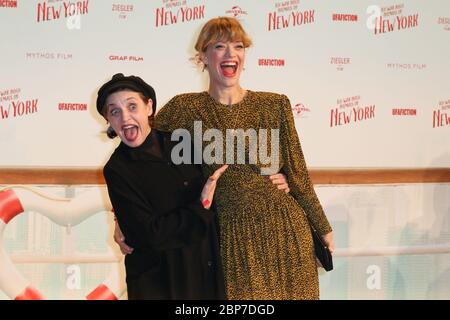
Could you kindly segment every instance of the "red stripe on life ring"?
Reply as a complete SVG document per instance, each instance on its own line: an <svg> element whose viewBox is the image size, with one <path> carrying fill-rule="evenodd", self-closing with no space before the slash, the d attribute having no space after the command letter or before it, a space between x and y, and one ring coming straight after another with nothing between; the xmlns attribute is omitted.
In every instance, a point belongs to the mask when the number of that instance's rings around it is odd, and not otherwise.
<svg viewBox="0 0 450 320"><path fill-rule="evenodd" d="M24 291L15 298L15 300L43 300L45 299L43 295L37 290L32 287L26 287Z"/></svg>
<svg viewBox="0 0 450 320"><path fill-rule="evenodd" d="M101 284L89 294L86 297L87 300L118 300L117 296L106 286L103 284Z"/></svg>
<svg viewBox="0 0 450 320"><path fill-rule="evenodd" d="M6 191L0 192L0 218L6 224L18 214L24 211L21 203L17 196L13 190L8 190Z"/></svg>

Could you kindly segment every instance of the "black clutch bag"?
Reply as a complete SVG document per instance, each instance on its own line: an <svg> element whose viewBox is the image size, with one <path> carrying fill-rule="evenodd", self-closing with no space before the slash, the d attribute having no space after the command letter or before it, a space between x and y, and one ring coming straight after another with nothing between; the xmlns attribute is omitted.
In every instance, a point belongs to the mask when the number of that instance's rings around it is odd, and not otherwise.
<svg viewBox="0 0 450 320"><path fill-rule="evenodd" d="M330 251L328 247L317 230L313 227L311 222L308 220L312 235L312 237L314 245L315 254L318 259L326 271L331 271L333 268L332 256Z"/></svg>

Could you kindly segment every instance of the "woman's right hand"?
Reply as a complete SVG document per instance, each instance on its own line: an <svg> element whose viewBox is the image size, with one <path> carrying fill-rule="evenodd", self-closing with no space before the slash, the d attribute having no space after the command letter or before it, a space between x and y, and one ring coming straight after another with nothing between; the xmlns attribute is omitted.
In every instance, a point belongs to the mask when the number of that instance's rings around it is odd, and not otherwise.
<svg viewBox="0 0 450 320"><path fill-rule="evenodd" d="M117 221L115 221L115 226L114 235L113 237L115 242L119 245L121 252L125 255L130 254L133 252L134 248L129 247L125 242L125 238L121 230Z"/></svg>
<svg viewBox="0 0 450 320"><path fill-rule="evenodd" d="M213 198L216 187L217 181L223 173L228 167L228 165L223 165L223 166L216 170L208 179L203 188L200 199L203 204L205 209L209 209L212 203Z"/></svg>

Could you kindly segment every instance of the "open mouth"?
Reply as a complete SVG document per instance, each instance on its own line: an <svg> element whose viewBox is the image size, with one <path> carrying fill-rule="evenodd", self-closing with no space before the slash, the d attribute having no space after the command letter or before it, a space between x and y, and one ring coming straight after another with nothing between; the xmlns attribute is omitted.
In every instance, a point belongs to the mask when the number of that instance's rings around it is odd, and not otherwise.
<svg viewBox="0 0 450 320"><path fill-rule="evenodd" d="M225 61L221 63L220 66L222 73L225 77L231 77L235 76L236 73L238 68L238 63L234 61Z"/></svg>
<svg viewBox="0 0 450 320"><path fill-rule="evenodd" d="M122 127L123 132L126 139L131 142L136 140L138 135L138 127L135 125L127 125Z"/></svg>

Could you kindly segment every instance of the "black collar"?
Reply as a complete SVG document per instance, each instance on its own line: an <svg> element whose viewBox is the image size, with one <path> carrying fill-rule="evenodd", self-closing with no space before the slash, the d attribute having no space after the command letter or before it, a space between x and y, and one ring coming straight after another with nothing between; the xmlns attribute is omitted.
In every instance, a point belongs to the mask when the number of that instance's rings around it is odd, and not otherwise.
<svg viewBox="0 0 450 320"><path fill-rule="evenodd" d="M171 148L170 145L170 133L157 130L157 129L152 128L151 132L140 146L136 147L130 147L125 144L121 142L118 149L123 152L130 157L131 160L139 160L161 162L165 162L169 161Z"/></svg>

